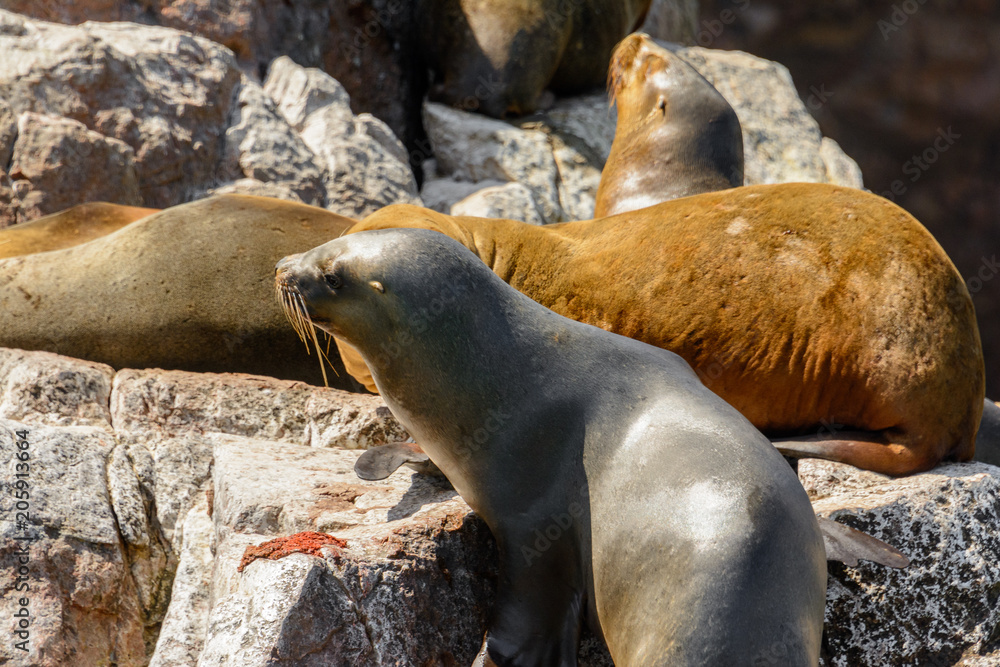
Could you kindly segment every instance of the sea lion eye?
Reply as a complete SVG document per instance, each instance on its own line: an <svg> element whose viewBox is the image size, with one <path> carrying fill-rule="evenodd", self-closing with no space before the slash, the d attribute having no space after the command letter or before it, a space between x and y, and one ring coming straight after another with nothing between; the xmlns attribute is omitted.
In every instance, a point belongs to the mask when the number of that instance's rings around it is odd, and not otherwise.
<svg viewBox="0 0 1000 667"><path fill-rule="evenodd" d="M340 278L336 275L331 273L324 276L326 282L330 288L335 289L342 287L342 282Z"/></svg>

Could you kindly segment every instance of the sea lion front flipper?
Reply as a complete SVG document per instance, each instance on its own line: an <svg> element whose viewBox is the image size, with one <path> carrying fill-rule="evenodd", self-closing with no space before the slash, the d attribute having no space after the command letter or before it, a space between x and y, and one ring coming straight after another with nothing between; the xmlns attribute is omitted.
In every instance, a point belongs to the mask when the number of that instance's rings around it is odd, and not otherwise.
<svg viewBox="0 0 1000 667"><path fill-rule="evenodd" d="M397 442L367 449L357 460L354 467L355 471L359 478L369 481L375 481L384 479L394 472L401 466L406 464L419 472L427 474L441 474L439 470L416 443L408 442Z"/></svg>
<svg viewBox="0 0 1000 667"><path fill-rule="evenodd" d="M828 560L838 561L852 567L857 566L860 558L894 568L906 568L909 564L909 559L898 550L884 542L865 533L827 518L817 516L825 547Z"/></svg>

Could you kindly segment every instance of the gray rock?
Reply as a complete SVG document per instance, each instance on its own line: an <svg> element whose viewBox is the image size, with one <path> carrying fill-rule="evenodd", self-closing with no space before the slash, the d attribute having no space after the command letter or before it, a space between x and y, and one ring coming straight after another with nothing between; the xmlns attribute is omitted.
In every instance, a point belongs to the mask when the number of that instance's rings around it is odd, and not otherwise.
<svg viewBox="0 0 1000 667"><path fill-rule="evenodd" d="M214 562L214 528L204 495L199 502L193 505L185 517L178 550L179 554L178 564L171 592L170 605L165 615L149 667L179 667L196 665L203 650L211 605L211 585Z"/></svg>
<svg viewBox="0 0 1000 667"><path fill-rule="evenodd" d="M325 171L317 166L314 155L287 121L279 114L272 101L258 84L246 80L242 85L231 115L225 137L225 167L231 180L238 181L244 177L286 188L291 191L304 203L321 206L325 203Z"/></svg>
<svg viewBox="0 0 1000 667"><path fill-rule="evenodd" d="M0 418L36 425L95 427L111 432L111 414L108 408L114 371L110 366L94 362L73 359L47 352L0 348Z"/></svg>
<svg viewBox="0 0 1000 667"><path fill-rule="evenodd" d="M9 171L17 199L18 218L29 219L60 211L80 202L105 201L126 205L142 205L133 149L125 143L90 130L80 122L50 115L27 112L20 115Z"/></svg>
<svg viewBox="0 0 1000 667"><path fill-rule="evenodd" d="M655 39L687 44L695 44L698 35L699 4L698 0L653 0L650 7L646 19L639 30L648 34Z"/></svg>
<svg viewBox="0 0 1000 667"><path fill-rule="evenodd" d="M0 94L18 115L31 111L73 119L105 137L127 143L133 152L142 205L161 208L183 202L212 185L222 153L222 142L233 94L242 76L230 51L208 40L165 28L127 24L88 23L81 26L67 26L28 20L3 11L4 30L0 30ZM84 170L88 175L100 173L100 167ZM108 184L115 180L103 175Z"/></svg>
<svg viewBox="0 0 1000 667"><path fill-rule="evenodd" d="M944 465L923 474L893 479L830 462L810 461L799 464L813 494L824 496L813 503L817 513L840 521L898 547L912 560L908 568L896 571L863 561L856 569L831 562L826 621L824 665L843 667L858 665L953 665L962 658L995 651L995 629L1000 623L1000 607L996 604L1000 573L1000 537L995 530L1000 520L1000 468L978 463Z"/></svg>
<svg viewBox="0 0 1000 667"><path fill-rule="evenodd" d="M105 430L86 427L57 428L0 419L0 467L6 472L0 479L0 493L6 500L15 497L15 454L27 451L29 468L26 473L27 517L21 517L12 510L0 518L0 547L5 563L0 580L0 612L9 619L21 607L19 600L27 599L30 637L24 654L16 648L12 636L0 644L0 663L54 667L70 664L101 664L114 654L119 665L145 665L144 633L150 620L145 614L121 543L105 479L106 466L115 442ZM27 447L17 448L17 431L27 431Z"/></svg>
<svg viewBox="0 0 1000 667"><path fill-rule="evenodd" d="M426 103L424 109L424 122L433 148L438 170L458 180L475 182L489 180L520 183L530 190L545 222L555 222L566 219L560 204L556 159L546 133L538 130L523 130L508 123L434 103Z"/></svg>
<svg viewBox="0 0 1000 667"><path fill-rule="evenodd" d="M421 197L426 207L442 213L450 213L454 205L468 196L478 191L486 188L505 185L504 182L492 180L475 182L459 181L449 178L436 178L425 181L421 190Z"/></svg>
<svg viewBox="0 0 1000 667"><path fill-rule="evenodd" d="M512 182L503 185L484 188L454 204L451 208L450 213L457 216L470 216L512 219L538 225L544 224L544 219L530 189L520 183Z"/></svg>
<svg viewBox="0 0 1000 667"><path fill-rule="evenodd" d="M274 60L264 87L288 123L297 130L325 172L326 208L349 217L362 217L384 206L396 203L420 203L414 175L409 166L406 150L383 122L367 113L356 117L351 113L348 95L337 81L320 70L300 67L286 57Z"/></svg>

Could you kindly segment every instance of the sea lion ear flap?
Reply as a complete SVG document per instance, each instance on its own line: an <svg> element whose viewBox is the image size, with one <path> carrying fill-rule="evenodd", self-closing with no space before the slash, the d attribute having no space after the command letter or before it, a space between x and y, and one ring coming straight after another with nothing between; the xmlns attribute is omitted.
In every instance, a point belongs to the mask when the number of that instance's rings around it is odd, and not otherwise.
<svg viewBox="0 0 1000 667"><path fill-rule="evenodd" d="M894 568L906 568L909 564L909 559L895 548L867 534L824 517L817 517L826 550L827 560L841 562L851 567L856 567L859 560L867 560Z"/></svg>
<svg viewBox="0 0 1000 667"><path fill-rule="evenodd" d="M385 289L383 285L378 281L373 281L368 282L370 286L380 293L384 293Z"/></svg>

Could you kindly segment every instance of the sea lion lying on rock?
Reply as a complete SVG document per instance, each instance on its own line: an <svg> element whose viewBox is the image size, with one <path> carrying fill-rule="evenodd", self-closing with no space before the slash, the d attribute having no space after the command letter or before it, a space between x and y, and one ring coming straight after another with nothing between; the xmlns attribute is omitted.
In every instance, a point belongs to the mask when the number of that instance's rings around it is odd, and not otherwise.
<svg viewBox="0 0 1000 667"><path fill-rule="evenodd" d="M642 208L671 199L744 185L742 129L736 113L723 96L703 77L682 59L642 33L629 36L619 44L614 53L608 76L609 92L618 112L614 142L603 170L596 198L594 217L599 218Z"/></svg>
<svg viewBox="0 0 1000 667"><path fill-rule="evenodd" d="M108 364L116 368L158 368L213 372L246 372L323 384L320 363L299 344L273 297L270 276L275 261L290 253L299 252L340 235L356 222L322 209L281 200L241 195L223 195L164 210L90 242L59 250L0 260L0 346L49 351ZM347 389L360 389L343 371L329 375L330 384ZM310 341L310 348L319 348L318 342Z"/></svg>
<svg viewBox="0 0 1000 667"><path fill-rule="evenodd" d="M944 459L969 460L984 403L984 371L981 346L971 299L961 276L931 234L903 209L871 193L832 185L801 183L744 187L683 198L608 218L539 227L513 221L455 217L408 205L385 207L353 227L348 233L387 228L422 228L442 232L463 244L513 287L560 314L676 352L692 365L707 386L739 410L770 438L793 438L776 444L789 455L825 458L897 476L927 470ZM348 371L372 390L374 385L358 355L338 341ZM400 344L389 341L382 352L391 356Z"/></svg>
<svg viewBox="0 0 1000 667"><path fill-rule="evenodd" d="M806 493L776 450L744 417L705 387L684 361L672 353L562 317L511 288L457 242L426 230L402 229L351 235L279 262L276 279L294 322L314 324L357 347L389 407L495 535L500 553L500 577L493 616L475 665L575 665L581 624L585 619L604 637L616 665L750 665L780 644L785 666L814 666L819 658L827 572L819 529ZM405 354L386 355L383 348L405 341ZM548 549L535 548L539 533L550 537Z"/></svg>
<svg viewBox="0 0 1000 667"><path fill-rule="evenodd" d="M111 233L130 223L156 213L156 209L134 207L101 202L94 202L78 205L62 211L0 230L0 259L75 246Z"/></svg>

